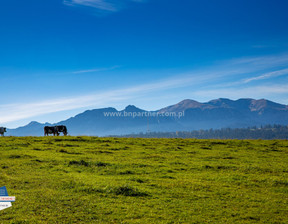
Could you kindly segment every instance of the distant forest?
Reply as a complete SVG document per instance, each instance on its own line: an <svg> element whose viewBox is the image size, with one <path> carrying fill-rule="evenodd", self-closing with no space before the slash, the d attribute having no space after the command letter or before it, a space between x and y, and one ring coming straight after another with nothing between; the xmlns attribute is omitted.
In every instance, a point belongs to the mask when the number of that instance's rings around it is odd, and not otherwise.
<svg viewBox="0 0 288 224"><path fill-rule="evenodd" d="M207 130L189 131L165 132L151 132L135 134L123 135L119 137L148 138L184 138L207 139L263 139L267 140L276 139L288 139L288 126L278 125L267 125L265 126L257 127L239 128L231 129L233 128L211 129Z"/></svg>

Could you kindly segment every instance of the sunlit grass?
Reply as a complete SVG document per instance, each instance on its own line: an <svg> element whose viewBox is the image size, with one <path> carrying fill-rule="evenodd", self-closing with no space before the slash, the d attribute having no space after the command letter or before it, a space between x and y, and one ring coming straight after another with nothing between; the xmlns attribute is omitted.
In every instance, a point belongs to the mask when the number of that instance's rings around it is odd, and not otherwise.
<svg viewBox="0 0 288 224"><path fill-rule="evenodd" d="M9 194L17 197L12 208L0 211L0 223L287 223L288 205L288 141L264 141L260 140L248 141L229 140L223 141L218 140L148 139L129 139L86 137L28 137L22 138L6 137L0 139L0 185L7 187Z"/></svg>

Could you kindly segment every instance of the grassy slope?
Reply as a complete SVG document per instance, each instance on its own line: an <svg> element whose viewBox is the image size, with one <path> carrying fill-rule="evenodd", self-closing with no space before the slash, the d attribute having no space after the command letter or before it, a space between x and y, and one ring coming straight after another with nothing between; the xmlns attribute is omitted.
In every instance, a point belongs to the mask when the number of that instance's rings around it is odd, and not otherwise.
<svg viewBox="0 0 288 224"><path fill-rule="evenodd" d="M129 139L82 137L28 137L22 138L6 137L0 139L0 186L6 186L9 194L16 197L13 207L0 211L0 223L260 223L288 223L287 215L288 211L288 141L236 141L165 139Z"/></svg>

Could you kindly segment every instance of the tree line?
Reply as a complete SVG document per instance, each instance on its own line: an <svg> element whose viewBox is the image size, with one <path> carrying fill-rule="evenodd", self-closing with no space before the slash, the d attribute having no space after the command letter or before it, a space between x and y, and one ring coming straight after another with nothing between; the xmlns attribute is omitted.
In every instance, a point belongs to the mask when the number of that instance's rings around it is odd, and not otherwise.
<svg viewBox="0 0 288 224"><path fill-rule="evenodd" d="M123 137L146 138L185 138L208 139L262 139L266 140L277 139L288 139L288 126L280 125L264 125L266 126L255 127L257 126L252 127L242 128L227 128L217 129L201 130L187 131L165 132L151 132L134 134L124 135L120 136Z"/></svg>

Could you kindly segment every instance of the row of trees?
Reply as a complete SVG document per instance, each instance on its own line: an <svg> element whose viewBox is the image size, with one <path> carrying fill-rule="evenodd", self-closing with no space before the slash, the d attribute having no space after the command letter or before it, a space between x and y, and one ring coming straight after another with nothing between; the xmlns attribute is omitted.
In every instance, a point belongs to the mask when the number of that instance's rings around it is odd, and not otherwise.
<svg viewBox="0 0 288 224"><path fill-rule="evenodd" d="M237 128L235 129L230 128L214 129L205 130L191 131L164 132L153 132L134 134L126 135L121 137L157 138L185 138L208 139L268 139L266 140L275 139L288 139L288 126L278 125L268 125L259 127Z"/></svg>

